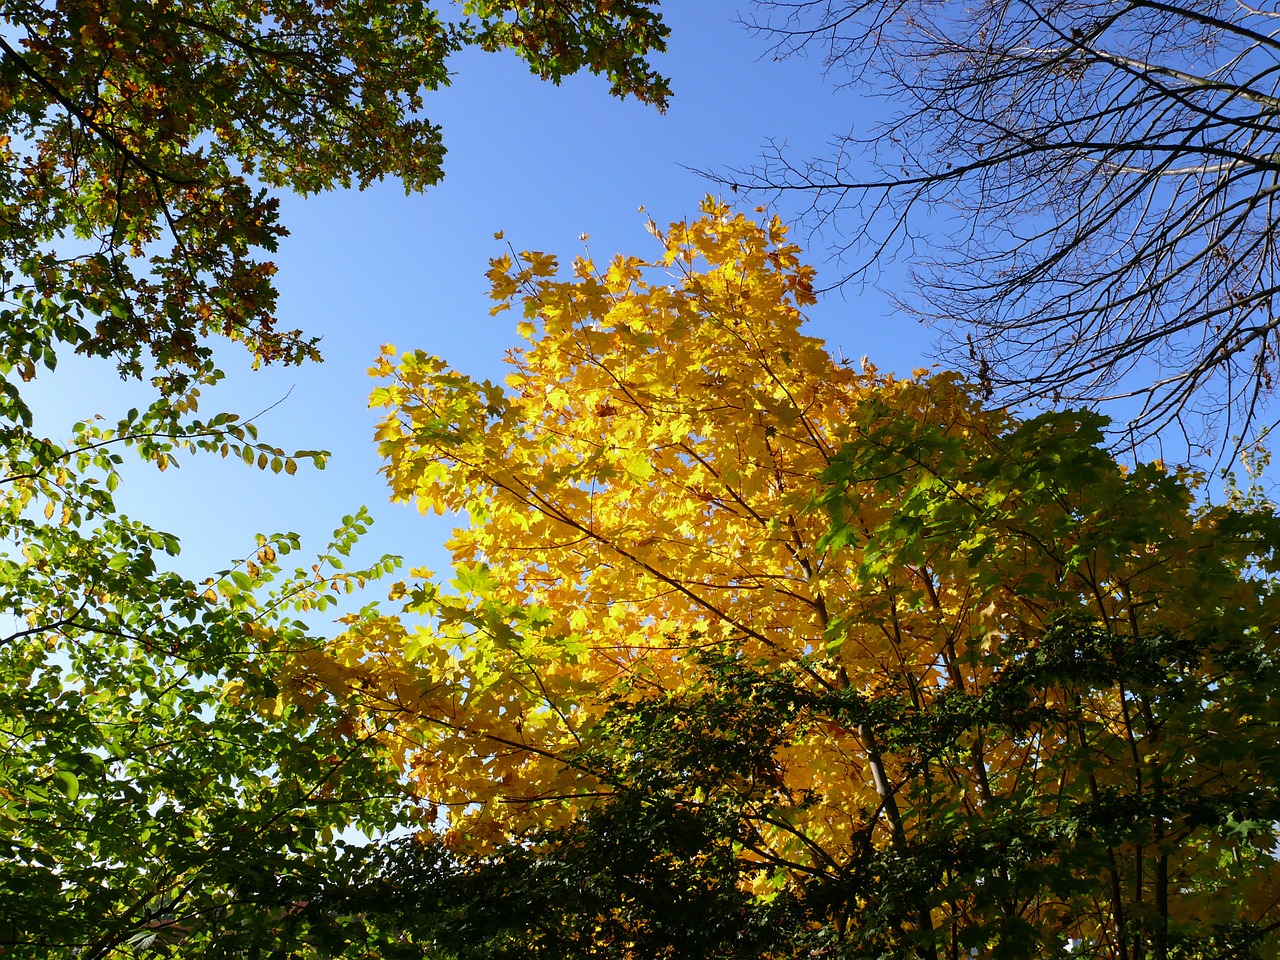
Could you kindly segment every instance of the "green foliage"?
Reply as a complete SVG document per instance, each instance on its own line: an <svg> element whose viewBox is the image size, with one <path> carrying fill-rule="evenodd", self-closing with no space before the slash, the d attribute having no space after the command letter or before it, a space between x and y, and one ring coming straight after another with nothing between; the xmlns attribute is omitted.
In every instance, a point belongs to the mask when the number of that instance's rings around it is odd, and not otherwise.
<svg viewBox="0 0 1280 960"><path fill-rule="evenodd" d="M143 955L187 942L211 957L284 937L284 921L298 911L289 888L325 876L343 849L340 831L389 829L398 821L396 773L333 699L300 721L273 705L274 676L297 651L322 643L296 615L327 603L326 591L394 568L389 558L370 571L342 573L338 559L365 523L364 514L347 519L328 555L309 568L285 572L278 559L300 548L295 534L259 538L253 555L219 577L200 584L167 569L180 548L176 537L119 514L114 500L126 451L162 470L179 466L185 454L219 453L274 472L295 473L300 459L324 466L323 451L287 452L259 440L256 425L229 413L198 417L199 386L129 411L112 425L99 418L77 423L64 444L39 436L27 422L7 421L0 430L0 615L0 903L0 949L16 957L97 957ZM205 367L200 382L215 382L220 375Z"/></svg>
<svg viewBox="0 0 1280 960"><path fill-rule="evenodd" d="M359 870L351 831L388 831L404 820L403 787L374 727L332 693L288 705L277 682L290 664L328 642L301 619L399 565L393 557L354 571L344 565L369 521L364 511L344 518L328 551L314 563L288 572L279 560L300 547L293 533L259 538L252 555L202 583L170 571L178 539L119 513L114 500L126 451L164 471L194 452L238 458L259 469L292 475L305 460L324 466L324 451L287 452L258 438L256 424L228 412L199 417L200 390L219 380L208 337L242 340L257 363L317 360L316 338L276 328L272 254L285 233L274 190L306 194L395 177L411 192L438 182L444 150L440 130L423 115L426 94L449 82L448 58L468 45L513 51L552 82L583 69L608 77L614 93L665 105L667 85L644 60L663 47L666 30L649 2L468 3L444 16L421 0L148 2L137 0L1 0L0 5L0 955L96 958L182 953L201 956L340 955L351 946L348 920L321 906ZM58 441L37 433L21 387L68 352L114 360L123 377L153 376L155 400L118 418L85 420ZM371 607L341 618L349 624L378 617Z"/></svg>
<svg viewBox="0 0 1280 960"><path fill-rule="evenodd" d="M901 415L873 390L848 409L846 442L832 456L811 509L829 516L822 557L858 587L840 607L828 595L830 640L788 660L748 654L736 641L658 633L649 652L657 666L580 684L606 699L607 710L574 726L572 746L556 758L580 790L528 791L537 810L577 809L571 826L521 832L489 851L435 857L450 868L423 885L440 904L429 939L464 957L595 956L945 957L1274 958L1280 950L1280 753L1280 627L1273 579L1280 528L1275 511L1259 501L1196 508L1192 478L1150 464L1123 470L1101 444L1103 421L1087 413L1048 414L1029 420ZM459 574L458 588L494 591L494 571L478 565ZM536 643L509 642L508 669L533 665ZM503 741L502 759L527 742L527 727ZM889 645L888 656L875 658L874 637ZM518 632L538 630L508 613Z"/></svg>
<svg viewBox="0 0 1280 960"><path fill-rule="evenodd" d="M657 0L613 0L603 3L579 3L571 14L559 0L466 0L463 5L464 12L476 18L474 23L463 23L464 36L487 50L512 49L542 78L558 84L562 78L585 69L608 76L614 96L632 95L665 109L671 91L666 80L650 68L645 58L650 51L663 51L668 31L656 10Z"/></svg>
<svg viewBox="0 0 1280 960"><path fill-rule="evenodd" d="M296 902L298 888L312 889L335 868L345 844L340 831L384 832L400 821L397 775L338 701L316 703L305 717L277 704L275 676L287 660L324 642L296 618L301 610L323 608L334 589L395 568L390 558L367 571L341 572L332 554L289 573L278 559L298 549L297 536L260 537L255 555L204 585L162 570L164 556L177 550L173 538L113 514L82 535L75 525L34 527L24 563L5 560L0 596L14 626L0 644L0 899L5 905L0 941L8 957L133 956L179 941L208 956L229 956L279 940L306 903ZM360 514L337 532L330 554L344 552L366 518Z"/></svg>
<svg viewBox="0 0 1280 960"><path fill-rule="evenodd" d="M345 888L321 894L327 916L341 916L385 957L438 957L462 960L489 958L641 957L756 958L783 944L778 910L758 905L739 887L725 811L708 804L689 805L638 792L625 792L565 829L537 835L482 858L462 856L433 841L411 840L363 852L360 876Z"/></svg>
<svg viewBox="0 0 1280 960"><path fill-rule="evenodd" d="M1280 674L1274 639L1251 631L1188 638L1162 634L1137 643L1069 618L1041 636L1019 638L995 683L979 694L956 690L919 704L897 692L814 691L803 670L772 668L711 652L698 655L703 682L695 688L625 700L604 719L576 759L611 787L608 798L567 829L529 837L489 855L460 860L438 850L409 886L431 905L431 939L459 957L738 956L928 957L970 955L1011 958L1072 956L1273 957L1278 944L1267 906L1277 892L1276 825L1280 820L1280 764L1275 751ZM858 842L845 851L811 849L813 859L787 861L760 834L764 825L802 833L794 813L821 799L786 788L783 758L787 744L833 727L864 730L882 745L884 764L903 776L896 788L907 826L903 843L880 844L866 809ZM960 786L975 741L995 751L1002 744L1040 744L1039 758L995 787L979 810L969 805ZM1132 705L1129 727L1112 724L1081 706L1105 700ZM920 904L940 923L922 930ZM767 875L780 879L772 893L756 881ZM406 869L397 859L387 875Z"/></svg>
<svg viewBox="0 0 1280 960"><path fill-rule="evenodd" d="M645 62L646 53L663 50L667 31L647 0L540 2L497 0L464 4L464 15L455 21L421 0L341 0L337 3L284 0L152 3L141 0L67 0L54 4L6 0L0 6L0 326L0 375L29 379L40 365L52 368L61 349L116 359L124 375L138 376L154 365L162 388L181 391L210 358L201 338L213 334L243 341L258 361L293 363L318 356L315 338L276 329L272 253L287 230L280 221L274 188L309 193L396 177L412 192L438 182L444 153L440 129L423 116L425 94L449 83L449 56L469 45L513 51L553 82L582 69L609 77L614 92L665 105L668 86ZM8 386L0 420L20 420L25 415L16 391Z"/></svg>

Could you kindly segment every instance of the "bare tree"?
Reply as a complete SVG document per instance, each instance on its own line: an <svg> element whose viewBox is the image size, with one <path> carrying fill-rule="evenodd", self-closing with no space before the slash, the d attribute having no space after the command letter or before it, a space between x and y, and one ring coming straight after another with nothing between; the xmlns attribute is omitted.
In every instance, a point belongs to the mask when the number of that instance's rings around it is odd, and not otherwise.
<svg viewBox="0 0 1280 960"><path fill-rule="evenodd" d="M1277 245L1280 156L1280 10L1224 0L759 0L754 23L780 55L818 52L840 82L866 84L893 103L892 119L865 133L837 137L832 157L801 163L779 148L754 169L718 175L727 184L805 197L808 224L835 237L847 280L863 278L886 256L911 255L912 282L901 303L942 329L942 355L965 369L991 393L1012 401L1111 403L1129 443L1182 438L1191 456L1254 442L1266 433L1280 370L1280 262Z"/></svg>

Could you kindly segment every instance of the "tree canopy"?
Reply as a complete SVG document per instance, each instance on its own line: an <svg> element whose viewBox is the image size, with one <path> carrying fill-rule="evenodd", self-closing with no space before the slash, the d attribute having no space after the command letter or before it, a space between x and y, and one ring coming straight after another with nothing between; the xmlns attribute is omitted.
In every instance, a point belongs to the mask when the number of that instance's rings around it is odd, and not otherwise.
<svg viewBox="0 0 1280 960"><path fill-rule="evenodd" d="M398 570L399 559L350 560L369 515L345 516L320 557L289 568L302 543L290 532L258 536L239 560L203 579L170 570L178 539L116 508L125 454L165 471L195 452L290 475L324 451L285 451L236 414L201 412L201 389L218 380L211 338L241 340L259 364L319 359L312 333L277 330L271 253L284 233L276 197L397 178L411 191L438 181L443 147L425 100L463 47L512 51L548 81L585 69L661 108L669 91L647 61L667 32L649 0L468 0L457 7L410 3L0 3L0 615L0 951L9 956L555 957L1092 956L1129 960L1276 956L1280 926L1276 513L1240 495L1215 508L1197 500L1198 476L1150 462L1123 468L1103 444L1106 420L1086 411L1021 418L987 403L997 374L977 342L973 382L951 372L897 377L837 360L802 329L815 278L778 219L756 222L708 199L699 220L651 228L658 253L600 264L514 250L491 265L495 314L516 307L521 336L506 384L476 381L426 353L386 349L375 365L379 444L393 499L467 517L452 539L453 581L413 569L382 604L337 607L335 598ZM140 410L83 420L54 440L35 429L21 386L69 349L108 361L157 388ZM1179 105L1236 124L1235 91L1185 71L1171 86ZM1100 34L1072 11L1067 46L1034 68L1078 73L1077 53ZM416 834L362 848L356 835ZM1226 164L1260 163L1248 142ZM340 636L312 623L339 613Z"/></svg>
<svg viewBox="0 0 1280 960"><path fill-rule="evenodd" d="M302 547L295 533L260 535L228 569L200 578L173 572L178 538L117 509L126 455L166 471L193 453L231 457L278 474L325 463L324 451L287 451L260 438L252 418L200 410L201 389L219 381L211 339L241 340L259 364L319 359L313 334L278 330L271 255L284 233L276 191L312 192L395 177L413 192L438 181L443 153L440 130L424 114L426 94L448 82L449 57L466 46L512 51L551 82L583 69L608 77L614 93L664 105L668 88L644 57L662 49L666 30L650 2L465 2L458 10L420 3L3 2L0 6L0 681L0 951L4 956L102 958L197 952L202 956L339 955L354 947L345 917L323 906L360 873L353 831L373 835L404 822L405 791L380 742L332 695L300 717L277 697L276 675L328 637L310 621L343 594L397 567L394 557L343 567L369 520L362 510L345 517L320 557L290 569L283 558ZM69 351L114 361L125 378L153 378L152 400L128 411L90 411L59 438L37 428L22 387Z"/></svg>
<svg viewBox="0 0 1280 960"><path fill-rule="evenodd" d="M449 542L458 568L449 589L417 577L392 588L410 616L364 620L328 650L307 651L277 682L286 701L304 713L324 690L355 698L433 811L422 827L501 890L514 891L500 864L539 858L553 888L571 876L595 878L569 897L595 918L566 942L562 911L497 925L472 952L527 948L625 956L638 939L739 911L745 922L775 911L776 955L1050 956L1069 948L1108 958L1274 954L1277 924L1275 705L1277 692L1276 599L1270 581L1280 529L1271 511L1194 505L1196 478L1152 463L1125 470L1102 446L1104 420L1084 412L1020 419L982 404L979 388L949 373L898 378L836 362L801 326L813 279L779 221L757 224L710 201L700 219L659 230L656 258L618 257L602 268L580 257L563 277L554 257L530 252L497 260L490 274L498 312L515 305L526 347L513 353L506 385L475 381L422 352L384 354L372 402L388 412L378 432L393 496L470 517ZM600 852L628 837L654 854L633 880L600 881ZM655 895L672 879L721 894L714 909L689 897ZM637 806L689 827L663 835L646 816L611 816Z"/></svg>
<svg viewBox="0 0 1280 960"><path fill-rule="evenodd" d="M274 265L267 258L287 231L279 219L275 187L310 193L394 177L413 192L438 182L444 153L441 130L424 115L426 94L449 83L449 57L466 46L515 52L540 76L554 82L582 69L607 76L613 92L665 106L669 88L644 57L663 48L667 31L651 2L629 0L616 3L468 0L455 18L424 2L223 2L208 4L81 0L43 4L6 0L0 13L0 249L4 368L28 375L65 345L85 354L115 358L129 376L153 364L164 376L204 365L209 355L200 338L209 333L243 341L258 361L291 363L318 356L313 335L275 329Z"/></svg>

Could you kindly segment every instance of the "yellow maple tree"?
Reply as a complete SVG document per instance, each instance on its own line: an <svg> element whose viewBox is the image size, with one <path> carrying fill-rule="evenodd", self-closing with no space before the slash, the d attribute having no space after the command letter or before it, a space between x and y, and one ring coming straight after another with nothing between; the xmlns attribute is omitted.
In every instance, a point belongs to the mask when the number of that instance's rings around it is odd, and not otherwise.
<svg viewBox="0 0 1280 960"><path fill-rule="evenodd" d="M427 354L383 351L372 405L388 411L376 432L393 498L469 517L448 542L458 569L450 588L423 578L392 591L412 616L364 622L330 650L310 653L281 684L299 702L336 691L395 724L394 748L452 848L479 850L568 823L618 790L617 778L589 758L626 710L709 690L708 660L787 682L768 756L748 769L718 771L748 825L735 839L745 883L763 897L841 876L870 856L920 857L944 821L1012 815L1040 840L1080 804L1137 796L1130 819L1171 793L1259 774L1252 747L1191 770L1158 677L1134 674L1127 664L1168 661L1171 638L1245 634L1270 660L1277 619L1265 568L1276 536L1270 516L1192 506L1194 478L1149 465L1123 470L1102 446L1098 417L1054 413L1025 422L982 404L973 388L951 373L898 378L836 360L802 328L813 277L777 220L761 224L708 200L699 220L657 229L657 258L617 257L604 268L580 257L564 278L554 257L530 253L496 259L490 272L497 312L518 305L525 348L512 352L506 385L475 381ZM1015 943L1015 919L1037 945L1089 942L1108 955L1138 957L1140 943L1168 943L1170 924L1213 924L1229 914L1263 925L1276 918L1276 862L1257 857L1234 879L1196 877L1231 845L1157 812L1138 838L1120 835L1060 869L1095 876L1105 895L1029 892L983 907L994 892L944 890L960 864L912 887L900 933L930 956L946 930L956 948L958 919L994 910L967 944ZM1206 653L1175 659L1199 684L1198 716L1241 719L1228 673L1212 673ZM956 851L979 835L967 826L948 841ZM866 891L845 899L850 916L867 903ZM674 738L698 723L692 716L669 727Z"/></svg>

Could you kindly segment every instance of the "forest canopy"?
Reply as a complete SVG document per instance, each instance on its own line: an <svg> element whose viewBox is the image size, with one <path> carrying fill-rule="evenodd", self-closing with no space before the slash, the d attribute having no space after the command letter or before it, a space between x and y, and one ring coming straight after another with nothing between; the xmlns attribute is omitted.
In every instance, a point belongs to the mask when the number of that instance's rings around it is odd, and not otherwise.
<svg viewBox="0 0 1280 960"><path fill-rule="evenodd" d="M582 69L608 78L613 93L665 107L670 88L645 58L664 49L667 29L650 3L629 0L611 3L469 0L460 9L421 2L268 0L229 0L212 4L126 0L66 0L54 4L8 0L0 6L0 285L0 316L6 328L0 362L26 376L55 363L60 348L113 359L129 377L156 370L165 389L179 389L211 359L202 338L211 334L243 341L258 362L294 363L318 357L316 333L276 329L275 265L269 258L288 229L279 219L279 188L308 194L395 178L413 193L442 179L443 133L427 116L429 94L449 84L451 58L466 47L515 53L539 76L554 83ZM21 405L0 410L8 418L22 418Z"/></svg>
<svg viewBox="0 0 1280 960"><path fill-rule="evenodd" d="M1085 409L1024 414L994 404L999 359L975 332L972 378L936 369L897 376L835 358L807 327L816 278L782 221L707 199L697 219L650 228L653 253L598 262L513 249L490 264L493 313L522 337L503 382L479 380L429 352L386 347L374 363L378 447L393 501L458 518L443 576L415 567L371 600L370 582L401 576L398 556L358 560L371 513L352 509L314 557L291 531L251 536L222 570L181 573L178 537L122 510L121 485L181 497L169 471L199 453L289 476L330 456L270 443L255 417L203 410L222 339L242 342L255 366L319 360L318 330L283 330L276 278L282 198L397 180L411 193L439 182L444 143L429 107L463 51L508 52L552 84L584 71L661 110L671 91L648 60L664 50L668 29L650 0L473 0L451 5L411 2L0 2L0 895L0 953L7 957L575 958L947 957L1274 958L1279 947L1276 558L1280 526L1266 497L1233 486L1220 506L1194 471L1116 458L1103 416ZM1204 172L1149 164L1136 174L1106 153L1100 195L1069 161L1054 182L1086 218L1129 176L1183 176L1197 217L1186 235L1149 225L1181 272L1163 290L1182 331L1216 314L1227 326L1208 357L1254 376L1226 407L1270 390L1266 204L1245 190L1240 244L1184 245L1268 165L1264 70L1247 67L1275 43L1248 33L1258 10L1206 25L1194 10L1137 4L1093 23L1090 3L1026 14L1058 44L1029 53L1016 43L974 63L1050 81L1027 89L1113 90L1117 37L1164 38L1179 57L1233 37L1245 90L1144 64L1137 78L1177 103L1125 157L1193 153L1218 125L1254 130L1233 141L1220 187L1196 195ZM118 372L144 400L49 433L29 383L73 353ZM1075 311L1081 290L1126 307L1129 260L1100 288L1086 268L1039 287L1051 256L1010 278ZM1103 352L1037 395L1102 384L1141 347L1110 328L1067 346ZM978 173L1015 209L1022 181L999 193L1006 153L942 180ZM223 524L248 504L222 492L186 511ZM1181 421L1178 390L1146 409L1153 430ZM1189 145L1160 137L1185 111L1204 114ZM1241 298L1216 281L1251 263L1261 281ZM907 51L926 67L974 52L947 44ZM999 4L954 12L1018 32ZM826 2L789 5L794 16L881 8ZM980 72L952 74L957 97L989 90ZM131 459L167 472L161 488L137 484ZM1134 104L1120 95L1103 117L1122 131ZM937 201L932 179L904 203Z"/></svg>
<svg viewBox="0 0 1280 960"><path fill-rule="evenodd" d="M645 58L662 50L667 32L652 4L470 1L458 7L416 2L175 2L0 1L0 882L0 953L7 957L247 956L264 950L339 955L351 945L341 917L320 910L319 890L335 896L358 874L357 839L393 829L403 821L404 787L376 741L356 734L343 704L330 700L296 723L272 694L279 674L298 652L327 643L337 598L398 567L392 556L356 565L348 556L371 520L362 508L341 518L329 543L303 563L297 533L246 534L238 554L201 573L179 573L179 537L156 526L143 496L143 518L125 516L119 487L139 461L166 472L197 452L288 475L327 462L325 450L288 451L259 437L256 418L201 409L201 390L221 380L212 345L221 338L243 342L256 365L317 360L320 332L279 329L274 255L285 233L279 195L366 186L389 177L415 192L438 182L444 149L426 95L448 83L452 57L468 46L512 53L553 83L580 70L603 75L615 93L663 106L669 90ZM124 379L150 381L133 409L95 409L82 380L49 375L71 353L113 364ZM82 407L55 426L32 399L36 377L48 377ZM247 512L245 503L204 503L172 480L160 495L220 519Z"/></svg>
<svg viewBox="0 0 1280 960"><path fill-rule="evenodd" d="M408 614L361 622L332 648L297 658L279 688L303 712L336 690L390 748L427 806L421 828L482 874L544 851L551 875L600 823L627 834L609 810L661 809L696 820L694 849L654 854L672 869L720 864L734 879L713 887L745 911L781 910L779 956L829 948L837 954L1047 956L1069 948L1116 958L1274 951L1280 874L1273 852L1280 801L1274 746L1277 684L1275 554L1280 529L1271 510L1197 504L1197 476L1148 463L1125 469L1103 446L1103 418L1079 411L1023 419L983 405L979 387L947 373L899 378L838 362L800 328L813 277L778 220L759 223L708 200L699 219L652 230L660 249L650 260L621 255L602 267L580 257L563 274L555 257L531 252L496 259L490 274L497 313L513 307L526 346L513 352L506 384L476 381L424 353L387 351L375 367L380 444L393 496L468 518L449 541L457 569L448 588L420 575L392 588ZM597 908L617 920L569 939L587 955L620 937L654 936L672 917L620 887ZM493 940L553 952L563 918L554 910L522 932L503 927Z"/></svg>

